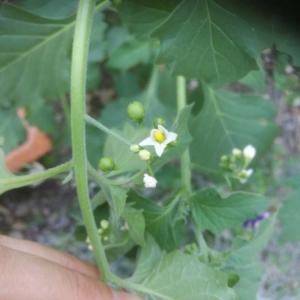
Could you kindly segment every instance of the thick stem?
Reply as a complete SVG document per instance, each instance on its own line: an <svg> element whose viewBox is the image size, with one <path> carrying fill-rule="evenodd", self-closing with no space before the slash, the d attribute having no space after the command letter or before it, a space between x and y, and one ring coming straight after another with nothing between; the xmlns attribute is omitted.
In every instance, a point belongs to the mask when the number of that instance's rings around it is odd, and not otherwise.
<svg viewBox="0 0 300 300"><path fill-rule="evenodd" d="M84 116L86 111L85 104L86 83L87 63L89 43L95 0L80 0L79 3L75 28L72 58L71 81L71 119L72 141L73 161L75 177L79 202L83 218L96 258L99 269L100 268L103 281L107 281L110 272L104 249L98 234L89 197L88 187L87 164L85 140L85 127ZM109 1L105 1L100 4L102 8L106 7Z"/></svg>
<svg viewBox="0 0 300 300"><path fill-rule="evenodd" d="M191 178L191 172L190 159L189 148L187 148L183 154L181 158L181 170L182 182L183 186L185 186L187 190L189 195L192 193ZM177 80L177 107L178 113L187 105L186 94L186 82L184 77L178 75Z"/></svg>

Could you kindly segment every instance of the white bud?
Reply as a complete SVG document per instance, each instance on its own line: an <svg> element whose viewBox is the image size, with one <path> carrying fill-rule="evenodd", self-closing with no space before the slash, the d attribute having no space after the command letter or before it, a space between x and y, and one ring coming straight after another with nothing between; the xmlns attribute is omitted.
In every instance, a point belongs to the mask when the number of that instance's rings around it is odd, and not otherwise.
<svg viewBox="0 0 300 300"><path fill-rule="evenodd" d="M151 153L148 151L144 149L142 150L140 150L139 153L138 153L141 160L146 161L150 159L151 157Z"/></svg>
<svg viewBox="0 0 300 300"><path fill-rule="evenodd" d="M286 65L285 68L285 73L290 74L291 74L295 71L294 70L293 66L289 65Z"/></svg>
<svg viewBox="0 0 300 300"><path fill-rule="evenodd" d="M147 188L155 188L157 183L157 181L154 177L147 175L149 174L144 174L144 180L143 178L144 184L144 186Z"/></svg>
<svg viewBox="0 0 300 300"><path fill-rule="evenodd" d="M239 157L242 153L243 152L239 149L235 148L232 150L232 154L237 157L238 155Z"/></svg>
<svg viewBox="0 0 300 300"><path fill-rule="evenodd" d="M251 145L246 146L243 150L243 153L246 159L251 160L253 159L256 154L256 149Z"/></svg>
<svg viewBox="0 0 300 300"><path fill-rule="evenodd" d="M130 146L130 150L135 153L138 153L140 150L140 146L136 144Z"/></svg>
<svg viewBox="0 0 300 300"><path fill-rule="evenodd" d="M253 171L253 169L249 169L247 170L245 169L241 171L238 175L240 179L241 184L242 183L245 183L250 176L252 175Z"/></svg>

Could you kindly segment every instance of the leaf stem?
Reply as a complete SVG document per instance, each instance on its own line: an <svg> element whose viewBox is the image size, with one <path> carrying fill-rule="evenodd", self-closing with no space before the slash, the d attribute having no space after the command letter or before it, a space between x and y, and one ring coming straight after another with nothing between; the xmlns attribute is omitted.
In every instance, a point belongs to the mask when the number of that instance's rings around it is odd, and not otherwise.
<svg viewBox="0 0 300 300"><path fill-rule="evenodd" d="M86 112L85 101L87 66L88 51L95 1L96 0L80 0L77 13L72 54L71 81L71 120L72 144L74 171L77 188L77 192L80 206L83 218L96 258L97 264L101 271L102 280L106 282L110 274L109 266L105 254L104 248L98 234L89 197L87 169L87 163L85 139L85 127L84 116ZM110 1L106 0L100 4L102 9L108 5Z"/></svg>
<svg viewBox="0 0 300 300"><path fill-rule="evenodd" d="M191 178L191 170L189 147L187 147L181 158L181 167L182 185L185 186L187 191L189 195L192 193ZM186 82L184 77L182 76L178 76L177 79L177 107L178 113L187 105L186 92Z"/></svg>
<svg viewBox="0 0 300 300"><path fill-rule="evenodd" d="M38 181L44 180L66 171L70 170L72 167L72 162L70 161L61 165L54 167L42 172L30 175L15 176L9 177L11 178L0 179L0 187L1 193L12 189L21 187L29 185Z"/></svg>
<svg viewBox="0 0 300 300"><path fill-rule="evenodd" d="M90 117L89 115L85 114L84 117L85 122L94 126L106 133L112 136L113 136L118 139L122 142L130 147L132 145L129 141L125 139L121 136L116 133L108 128L104 125L98 121Z"/></svg>

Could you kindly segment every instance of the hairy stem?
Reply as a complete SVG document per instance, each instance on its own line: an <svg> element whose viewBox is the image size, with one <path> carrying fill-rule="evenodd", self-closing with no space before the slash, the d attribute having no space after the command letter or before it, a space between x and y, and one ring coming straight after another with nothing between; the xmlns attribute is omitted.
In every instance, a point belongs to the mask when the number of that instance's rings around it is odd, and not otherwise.
<svg viewBox="0 0 300 300"><path fill-rule="evenodd" d="M181 158L181 167L182 185L185 186L189 195L192 193L191 178L191 169L190 160L189 147L187 147ZM186 82L184 77L178 75L177 80L177 107L178 113L187 105L186 94Z"/></svg>
<svg viewBox="0 0 300 300"><path fill-rule="evenodd" d="M71 81L71 122L73 159L74 171L77 188L77 192L80 206L83 218L96 258L98 266L101 270L102 280L106 282L110 274L108 263L105 254L104 248L98 235L89 196L88 186L87 165L85 138L85 127L84 116L86 112L85 101L87 64L88 52L91 28L94 9L95 4L95 0L80 0L78 8L75 28L72 58ZM109 3L109 1L105 1L100 4L104 9Z"/></svg>

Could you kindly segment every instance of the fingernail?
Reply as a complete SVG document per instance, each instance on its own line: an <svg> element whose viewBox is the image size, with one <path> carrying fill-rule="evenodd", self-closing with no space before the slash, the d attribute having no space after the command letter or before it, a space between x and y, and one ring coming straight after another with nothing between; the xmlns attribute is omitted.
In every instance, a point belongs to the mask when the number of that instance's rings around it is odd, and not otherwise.
<svg viewBox="0 0 300 300"><path fill-rule="evenodd" d="M112 291L114 299L115 300L143 300L143 299L135 295L132 295L125 292L119 291L112 290L114 291Z"/></svg>

